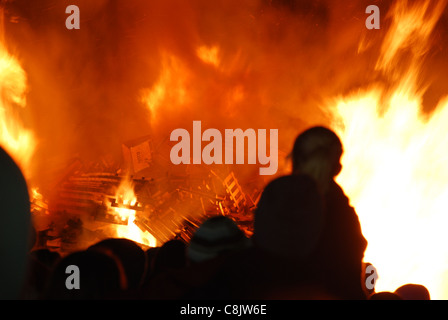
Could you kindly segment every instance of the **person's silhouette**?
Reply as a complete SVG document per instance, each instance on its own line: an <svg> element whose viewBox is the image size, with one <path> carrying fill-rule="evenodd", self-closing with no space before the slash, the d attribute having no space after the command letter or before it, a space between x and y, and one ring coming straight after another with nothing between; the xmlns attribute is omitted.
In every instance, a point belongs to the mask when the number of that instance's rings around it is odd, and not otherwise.
<svg viewBox="0 0 448 320"><path fill-rule="evenodd" d="M363 235L357 214L340 186L333 179L338 175L342 168L340 160L343 152L342 142L332 130L321 126L316 126L304 131L296 138L291 155L292 159L293 174L306 174L315 180L324 199L325 212L324 217L325 224L317 253L321 262L321 266L326 269L326 285L334 295L344 299L366 299L362 284L362 264L367 242Z"/></svg>
<svg viewBox="0 0 448 320"><path fill-rule="evenodd" d="M106 238L94 244L87 249L90 251L96 251L108 254L109 255L118 260L117 262L119 266L123 268L127 284L127 289L132 290L137 290L142 284L145 278L147 269L147 258L143 249L134 241L124 238Z"/></svg>
<svg viewBox="0 0 448 320"><path fill-rule="evenodd" d="M0 217L1 221L0 238L0 255L1 259L0 268L0 299L17 299L26 278L27 259L30 248L31 223L30 214L30 202L27 185L24 177L20 169L9 155L0 146Z"/></svg>
<svg viewBox="0 0 448 320"><path fill-rule="evenodd" d="M323 202L316 183L311 177L304 175L289 175L274 179L264 189L257 207L254 218L254 231L251 248L231 253L222 264L214 277L203 286L185 295L186 298L205 299L312 299L318 297L329 297L322 283L322 276L312 257L319 242L323 225Z"/></svg>
<svg viewBox="0 0 448 320"><path fill-rule="evenodd" d="M408 284L402 285L402 286L396 289L394 293L398 295L404 300L431 300L429 291L428 290L425 286L418 284L414 284L410 283Z"/></svg>
<svg viewBox="0 0 448 320"><path fill-rule="evenodd" d="M57 262L48 279L48 282L42 295L42 299L47 300L91 300L114 299L119 299L123 298L124 290L126 289L123 285L124 271L119 268L116 260L112 257L105 253L94 250L85 250L71 253L61 259ZM68 283L78 282L79 287L68 287ZM69 267L76 267L79 272L70 271ZM79 278L74 282L75 277Z"/></svg>

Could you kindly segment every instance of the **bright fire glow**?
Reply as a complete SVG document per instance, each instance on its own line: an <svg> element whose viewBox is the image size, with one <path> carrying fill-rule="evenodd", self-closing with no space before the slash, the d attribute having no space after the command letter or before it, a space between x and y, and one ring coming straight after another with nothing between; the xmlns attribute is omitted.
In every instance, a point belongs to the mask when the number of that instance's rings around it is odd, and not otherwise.
<svg viewBox="0 0 448 320"><path fill-rule="evenodd" d="M186 104L187 100L187 76L188 72L186 68L176 56L165 53L162 56L162 65L160 74L158 79L151 89L144 90L142 97L142 101L146 104L150 112L151 120L153 126L158 118L158 110L161 108L168 108L171 106L181 106Z"/></svg>
<svg viewBox="0 0 448 320"><path fill-rule="evenodd" d="M119 238L126 238L147 246L156 247L156 239L147 231L143 232L134 222L136 215L136 210L125 207L128 206L134 207L137 203L137 199L134 192L132 183L127 179L123 180L118 189L116 195L117 203L124 207L113 207L114 212L120 217L122 221L128 220L127 225L116 225L116 236Z"/></svg>
<svg viewBox="0 0 448 320"><path fill-rule="evenodd" d="M448 200L448 136L446 131L448 120L448 99L443 99L431 115L422 114L422 92L416 89L423 60L430 39L430 35L446 4L443 0L430 8L429 1L419 1L411 5L406 1L396 2L391 11L392 24L384 40L377 68L394 83L393 88L376 85L337 99L333 127L341 137L345 149L342 161L344 168L337 180L343 186L358 214L364 235L369 242L364 261L372 263L377 269L379 276L375 291L392 291L405 283L417 283L427 286L433 299L448 299L448 235L446 231ZM411 51L411 58L406 68L397 68L402 50Z"/></svg>
<svg viewBox="0 0 448 320"><path fill-rule="evenodd" d="M205 63L210 64L216 67L218 66L220 62L218 54L219 53L218 48L217 46L207 47L209 46L200 46L197 50L197 54L200 59Z"/></svg>
<svg viewBox="0 0 448 320"><path fill-rule="evenodd" d="M16 58L9 54L7 50L1 42L0 44L0 90L1 94L0 103L0 144L14 159L24 172L25 176L29 178L30 172L30 165L35 146L35 139L33 133L23 125L20 114L21 109L25 108L26 104L25 94L26 92L26 75Z"/></svg>

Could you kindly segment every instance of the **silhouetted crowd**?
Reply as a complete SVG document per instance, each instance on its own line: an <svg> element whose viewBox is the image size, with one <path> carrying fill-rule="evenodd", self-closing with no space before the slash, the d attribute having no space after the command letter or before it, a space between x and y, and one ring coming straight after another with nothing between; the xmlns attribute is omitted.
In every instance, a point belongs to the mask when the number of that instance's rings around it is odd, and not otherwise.
<svg viewBox="0 0 448 320"><path fill-rule="evenodd" d="M110 238L101 241L84 250L71 253L64 257L47 249L29 250L28 236L30 225L26 183L19 169L4 151L0 149L1 203L6 203L1 212L0 248L2 259L0 274L2 284L0 291L1 299L101 299L200 300L235 299L266 300L326 299L361 300L430 300L429 292L423 285L407 284L392 292L376 292L366 286L366 265L363 260L367 242L362 233L358 218L346 195L334 179L341 169L342 143L335 133L325 127L312 127L298 136L291 151L292 174L273 179L264 189L255 212L253 236L249 238L228 215L208 218L195 232L189 243L178 240L170 240L160 246L145 250L131 240ZM73 279L67 271L67 266L76 266L79 270L79 288L69 288Z"/></svg>

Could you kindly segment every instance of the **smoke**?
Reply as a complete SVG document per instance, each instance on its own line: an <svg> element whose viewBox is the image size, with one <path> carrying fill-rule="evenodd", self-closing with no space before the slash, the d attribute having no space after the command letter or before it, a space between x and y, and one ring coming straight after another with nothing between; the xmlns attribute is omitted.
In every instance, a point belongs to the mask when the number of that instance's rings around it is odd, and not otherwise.
<svg viewBox="0 0 448 320"><path fill-rule="evenodd" d="M248 128L279 129L279 148L288 153L296 135L307 126L314 124L327 124L329 115L319 107L329 97L346 93L372 82L383 80L373 69L384 32L365 29L365 2L270 0L165 1L83 0L64 1L46 0L35 1L17 0L7 3L6 26L8 45L20 60L28 76L27 108L31 110L30 123L38 138L35 166L38 173L43 168L62 166L74 155L93 161L105 156L121 159L121 142L149 134L162 141L176 127L191 130L192 120L201 120L204 128ZM65 7L73 4L79 7L81 15L81 30L67 30L65 26ZM388 28L386 14L390 1L380 1L382 28ZM214 53L215 62L211 63L197 54L200 47Z"/></svg>

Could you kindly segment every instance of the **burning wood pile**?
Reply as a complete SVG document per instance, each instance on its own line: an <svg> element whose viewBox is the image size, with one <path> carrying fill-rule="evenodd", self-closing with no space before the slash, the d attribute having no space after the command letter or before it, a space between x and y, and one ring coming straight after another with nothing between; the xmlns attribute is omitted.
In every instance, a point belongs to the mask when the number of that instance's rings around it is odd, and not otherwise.
<svg viewBox="0 0 448 320"><path fill-rule="evenodd" d="M229 215L250 237L252 233L253 211L260 192L256 190L252 196L244 191L233 171L216 172L210 169L204 169L200 172L178 175L168 172L164 175L153 178L146 178L140 174L134 175L124 174L121 168L114 171L96 164L91 164L87 167L78 165L69 166L74 169L61 180L55 189L50 201L45 201L37 191L32 194L32 206L35 219L45 216L49 223L48 227L39 232L39 245L67 251L85 247L104 238L111 237L129 238L146 247L158 246L171 239L178 239L188 242L194 232L204 220L213 215ZM161 165L152 160L148 167L158 172L162 171ZM133 154L128 154L128 160L133 161ZM102 169L99 173L98 168Z"/></svg>

